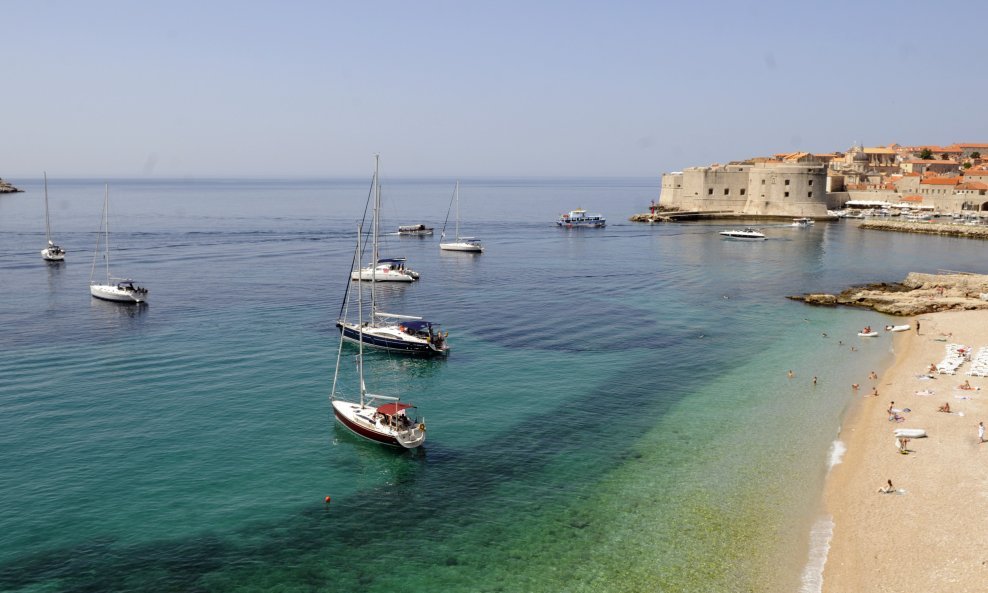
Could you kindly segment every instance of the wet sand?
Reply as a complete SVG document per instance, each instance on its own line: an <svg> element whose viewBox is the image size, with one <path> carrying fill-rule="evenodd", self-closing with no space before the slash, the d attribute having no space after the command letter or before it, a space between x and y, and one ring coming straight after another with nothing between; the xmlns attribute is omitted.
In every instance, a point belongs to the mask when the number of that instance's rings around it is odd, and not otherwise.
<svg viewBox="0 0 988 593"><path fill-rule="evenodd" d="M940 363L946 356L946 343L960 343L974 350L988 345L988 311L966 311L925 314L909 321L913 328L907 333L883 333L877 340L894 340L895 362L877 381L863 377L848 377L848 385L859 383L859 401L846 420L840 437L848 449L842 463L834 467L825 486L824 502L836 525L823 575L823 593L947 591L958 593L984 591L988 580L988 443L978 444L978 421L988 422L988 378L968 376L972 361L965 362L954 375L933 373L933 379L923 379L931 363ZM910 439L906 455L899 452L893 432L894 428L924 428L928 437ZM909 409L902 423L889 420L887 410L892 400L896 409ZM891 495L877 492L890 478L897 491ZM967 391L956 388L966 380L981 390ZM942 404L949 403L951 414L937 411ZM915 330L917 318L921 324L919 336ZM879 396L869 395L876 385ZM932 390L932 395L916 394Z"/></svg>

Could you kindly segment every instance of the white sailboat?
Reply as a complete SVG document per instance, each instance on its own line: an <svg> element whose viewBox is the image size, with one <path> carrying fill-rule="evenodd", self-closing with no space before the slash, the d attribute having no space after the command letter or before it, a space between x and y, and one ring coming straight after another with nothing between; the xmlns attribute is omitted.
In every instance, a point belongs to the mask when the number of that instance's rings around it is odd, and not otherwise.
<svg viewBox="0 0 988 593"><path fill-rule="evenodd" d="M375 155L375 169L373 190L374 194L374 207L372 231L372 261L366 266L351 272L351 280L386 282L413 282L419 278L420 274L406 267L406 258L402 257L392 258L380 258L378 247L379 243L380 203L381 196L378 161L380 156Z"/></svg>
<svg viewBox="0 0 988 593"><path fill-rule="evenodd" d="M364 377L363 352L363 339L358 339L359 348L356 360L359 383L359 398L357 402L337 398L337 391L344 334L341 335L332 388L330 397L335 417L340 424L359 436L381 444L409 449L416 448L424 443L426 436L426 427L423 418L420 422L415 416L415 407L411 404L399 401L398 397L367 393ZM358 283L358 319L356 326L358 333L362 333L362 314L361 283ZM355 261L359 261L361 231L358 226L358 245Z"/></svg>
<svg viewBox="0 0 988 593"><path fill-rule="evenodd" d="M64 261L66 253L62 248L54 243L51 236L49 212L47 182L47 176L45 171L44 176L44 195L45 217L45 223L47 246L41 250L41 255L45 261L56 262Z"/></svg>
<svg viewBox="0 0 988 593"><path fill-rule="evenodd" d="M111 277L109 265L108 197L108 184L105 189L105 194L101 220L101 226L98 234L90 280L90 291L92 296L100 299L118 302L131 303L146 303L148 298L148 290L136 285L129 279ZM101 237L103 241L103 258L105 263L106 277L105 283L99 283L94 280L97 260L100 253L100 247Z"/></svg>
<svg viewBox="0 0 988 593"><path fill-rule="evenodd" d="M438 324L424 320L420 317L386 313L377 311L376 292L376 283L387 277L382 273L372 273L367 267L359 272L351 270L351 280L371 280L371 320L366 323L356 323L346 320L343 311L348 301L346 297L337 324L343 338L360 344L396 352L427 356L444 355L449 351L445 335ZM378 158L375 154L375 172L372 187L374 198L374 230L379 219L380 191L378 172ZM379 261L377 249L378 234L373 232L372 261ZM359 265L360 252L355 255L355 265ZM362 283L358 282L358 293ZM347 296L351 286L348 284Z"/></svg>
<svg viewBox="0 0 988 593"><path fill-rule="evenodd" d="M472 237L461 237L459 233L459 222L460 218L459 207L459 198L458 194L459 182L457 180L454 190L453 197L451 198L450 209L455 205L455 239L450 242L444 242L446 227L449 216L449 209L442 231L439 244L440 250L478 253L482 253L484 249L479 239Z"/></svg>

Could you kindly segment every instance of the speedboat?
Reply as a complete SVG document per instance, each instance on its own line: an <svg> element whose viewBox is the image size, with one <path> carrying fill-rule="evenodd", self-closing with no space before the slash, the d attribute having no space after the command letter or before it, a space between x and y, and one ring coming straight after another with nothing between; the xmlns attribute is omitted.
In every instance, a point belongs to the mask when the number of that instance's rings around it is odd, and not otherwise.
<svg viewBox="0 0 988 593"><path fill-rule="evenodd" d="M411 282L417 280L420 274L406 267L406 258L401 257L399 258L382 258L377 260L377 265L373 266L369 265L351 273L351 280L363 280L368 281L373 280L377 282Z"/></svg>
<svg viewBox="0 0 988 593"><path fill-rule="evenodd" d="M747 227L742 230L731 230L721 231L719 234L725 238L729 239L754 241L765 240L766 236L762 233L750 227Z"/></svg>
<svg viewBox="0 0 988 593"><path fill-rule="evenodd" d="M586 210L582 209L576 209L560 216L557 222L558 226L566 228L597 228L606 226L606 219L600 214L587 214Z"/></svg>
<svg viewBox="0 0 988 593"><path fill-rule="evenodd" d="M402 225L398 227L398 234L404 236L420 236L433 235L434 229L431 227L427 227L423 224L418 224L416 225Z"/></svg>
<svg viewBox="0 0 988 593"><path fill-rule="evenodd" d="M807 227L814 224L813 219L804 217L799 218L794 218L791 226L796 227Z"/></svg>

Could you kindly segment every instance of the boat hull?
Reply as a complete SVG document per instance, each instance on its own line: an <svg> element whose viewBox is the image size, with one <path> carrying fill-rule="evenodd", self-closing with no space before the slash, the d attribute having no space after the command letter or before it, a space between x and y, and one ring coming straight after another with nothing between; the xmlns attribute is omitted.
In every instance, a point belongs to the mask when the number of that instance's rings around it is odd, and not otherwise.
<svg viewBox="0 0 988 593"><path fill-rule="evenodd" d="M566 228L599 228L607 226L605 221L594 221L590 222L576 221L557 221L556 224L561 227Z"/></svg>
<svg viewBox="0 0 988 593"><path fill-rule="evenodd" d="M365 281L386 282L413 282L416 278L409 274L393 271L389 271L385 272L380 270L374 273L366 269L362 269L351 273L351 280L357 281L361 280Z"/></svg>
<svg viewBox="0 0 988 593"><path fill-rule="evenodd" d="M121 289L114 285L100 285L94 284L90 286L90 291L92 296L103 300L126 303L147 303L147 293L139 293L129 290Z"/></svg>
<svg viewBox="0 0 988 593"><path fill-rule="evenodd" d="M58 251L54 251L49 248L44 248L46 249L41 250L41 256L45 261L56 262L64 261L65 257L65 252L60 250Z"/></svg>
<svg viewBox="0 0 988 593"><path fill-rule="evenodd" d="M449 348L438 349L430 342L415 339L410 336L404 336L403 334L391 335L376 328L365 326L362 331L353 323L343 323L338 321L336 325L342 331L343 338L354 343L363 342L365 346L391 351L423 356L443 356L448 354Z"/></svg>
<svg viewBox="0 0 988 593"><path fill-rule="evenodd" d="M417 425L407 430L397 431L372 420L377 409L369 406L361 406L355 403L339 400L333 400L334 416L339 423L358 436L377 443L398 448L410 449L419 447L424 443L426 435L423 425Z"/></svg>
<svg viewBox="0 0 988 593"><path fill-rule="evenodd" d="M482 253L484 250L482 246L471 243L456 242L452 243L440 243L440 249L446 251L468 252L477 253Z"/></svg>

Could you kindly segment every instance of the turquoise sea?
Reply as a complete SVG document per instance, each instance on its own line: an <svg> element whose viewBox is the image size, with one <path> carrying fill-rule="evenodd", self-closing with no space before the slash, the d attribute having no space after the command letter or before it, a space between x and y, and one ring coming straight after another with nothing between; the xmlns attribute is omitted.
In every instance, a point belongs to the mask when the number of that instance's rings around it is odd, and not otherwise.
<svg viewBox="0 0 988 593"><path fill-rule="evenodd" d="M442 322L454 350L446 361L367 354L368 386L415 402L430 428L423 450L397 452L358 439L334 423L328 399L339 342L334 327L371 178L364 180L110 180L111 269L150 288L150 305L138 307L95 301L87 292L104 190L103 181L49 179L52 227L69 260L57 266L41 261L44 223L40 179L11 180L27 192L0 198L0 591L209 591L446 592L813 591L812 558L821 551L810 535L821 514L820 492L843 417L856 400L848 385L889 364L891 339L859 340L854 333L866 323L880 328L891 320L870 311L809 308L784 296L872 281L899 281L910 271L986 271L981 242L862 231L852 222L819 223L808 229L759 222L770 240L754 243L721 240L722 223L644 225L625 222L658 194L658 179L461 180L462 232L482 238L488 251L480 256L440 252L435 238L385 238L382 254L407 256L422 280L381 290L385 309ZM384 227L423 222L441 227L453 188L453 179L385 179ZM611 222L605 229L568 231L554 227L553 218L578 206L603 213ZM344 389L355 386L349 346L343 370Z"/></svg>

